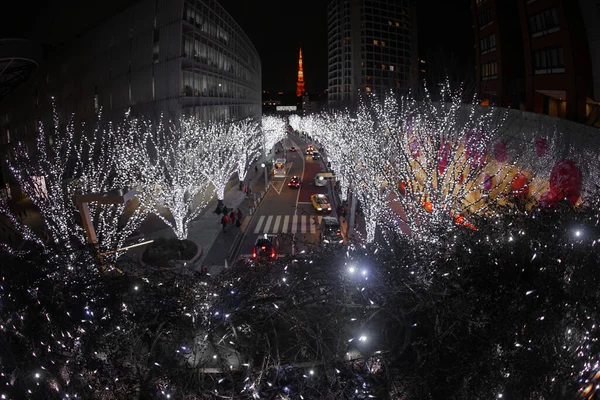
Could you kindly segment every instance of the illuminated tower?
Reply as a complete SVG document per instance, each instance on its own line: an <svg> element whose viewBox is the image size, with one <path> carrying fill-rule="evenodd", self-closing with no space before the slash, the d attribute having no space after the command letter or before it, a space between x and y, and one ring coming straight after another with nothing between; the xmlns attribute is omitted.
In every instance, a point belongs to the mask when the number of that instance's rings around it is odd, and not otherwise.
<svg viewBox="0 0 600 400"><path fill-rule="evenodd" d="M303 69L302 54L302 50L300 46L298 72L297 88L296 92L296 96L301 96L304 94L305 90L304 86Z"/></svg>

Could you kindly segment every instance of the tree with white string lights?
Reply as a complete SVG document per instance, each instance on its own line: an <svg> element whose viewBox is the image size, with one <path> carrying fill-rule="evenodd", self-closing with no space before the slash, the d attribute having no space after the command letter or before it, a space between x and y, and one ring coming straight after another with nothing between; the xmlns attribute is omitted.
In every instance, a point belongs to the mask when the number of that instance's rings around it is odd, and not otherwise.
<svg viewBox="0 0 600 400"><path fill-rule="evenodd" d="M270 152L275 145L286 137L286 123L282 118L274 116L263 116L261 121L261 125L264 157Z"/></svg>
<svg viewBox="0 0 600 400"><path fill-rule="evenodd" d="M119 166L125 158L122 150L126 148L121 131L127 129L128 124L127 119L114 124L104 122L100 113L95 128L90 132L83 125L76 128L72 118L63 126L57 111L54 107L53 112L53 142L49 145L44 125L40 123L37 140L37 147L31 154L22 143L17 146L14 159L10 167L25 194L40 211L44 225L44 234L39 237L21 223L18 229L24 238L46 246L54 257L63 254L73 254L73 250L86 245L87 238L78 218L79 211L74 203L74 196L85 194L104 194L114 190L126 188L128 180L121 173ZM100 252L113 252L118 249L132 232L140 226L149 210L139 208L128 214L124 214L125 204L100 204L89 202L90 214L97 238L97 247ZM118 258L119 252L111 254L111 259ZM3 212L10 216L10 210L5 206ZM77 141L76 131L81 133Z"/></svg>
<svg viewBox="0 0 600 400"><path fill-rule="evenodd" d="M234 172L239 168L239 142L245 142L245 137L248 132L242 129L236 128L234 124L219 121L203 122L191 117L187 122L194 131L201 147L199 154L201 172L215 188L218 201L221 203L224 198L226 186Z"/></svg>
<svg viewBox="0 0 600 400"><path fill-rule="evenodd" d="M97 127L89 137L83 136L76 146L74 151L75 157L74 178L69 187L70 195L105 194L115 190L127 190L136 185L137 189L136 196L145 203L149 204L148 196L150 187L146 184L141 186L134 179L134 175L142 166L133 164L140 161L138 149L134 143L140 135L139 124L127 116L116 124L108 124L104 127ZM139 228L150 212L152 208L136 206L125 212L129 204L99 204L91 201L88 205L98 242L98 250L104 254L109 254L109 259L115 260L123 253L117 251L134 231Z"/></svg>
<svg viewBox="0 0 600 400"><path fill-rule="evenodd" d="M235 145L235 158L237 161L237 171L239 182L244 182L249 169L250 164L255 161L260 153L260 140L261 142L259 126L253 119L249 118L243 120L234 122L232 123L231 130L233 134L238 140Z"/></svg>
<svg viewBox="0 0 600 400"><path fill-rule="evenodd" d="M142 148L135 149L142 154L146 154L146 159L141 162L145 165L144 173L150 174L143 179L150 181L150 177L155 178L154 189L156 193L156 204L143 204L147 207L154 207L154 213L173 230L178 239L183 240L188 237L188 224L203 211L212 197L211 183L222 193L224 186L214 175L214 181L210 179L205 168L209 166L211 161L216 162L213 151L219 151L226 143L216 141L208 142L213 136L205 134L205 130L212 129L216 132L220 132L221 125L200 125L195 117L184 117L176 123L167 122L166 126L162 119L157 125L154 133L146 132L146 139L137 143L142 147L149 146L149 153ZM235 164L231 158L228 162L228 171L232 171ZM171 216L172 220L161 213L161 208L167 209ZM211 171L215 171L220 165L216 164Z"/></svg>

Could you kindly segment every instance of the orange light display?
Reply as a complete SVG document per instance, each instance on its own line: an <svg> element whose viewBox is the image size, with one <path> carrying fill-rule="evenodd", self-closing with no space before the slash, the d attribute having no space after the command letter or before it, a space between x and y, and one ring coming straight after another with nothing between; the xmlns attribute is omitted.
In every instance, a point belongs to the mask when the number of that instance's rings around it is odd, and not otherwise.
<svg viewBox="0 0 600 400"><path fill-rule="evenodd" d="M302 53L302 49L300 48L299 56L298 73L297 87L296 94L297 96L301 96L304 94L305 90L304 84L303 69Z"/></svg>

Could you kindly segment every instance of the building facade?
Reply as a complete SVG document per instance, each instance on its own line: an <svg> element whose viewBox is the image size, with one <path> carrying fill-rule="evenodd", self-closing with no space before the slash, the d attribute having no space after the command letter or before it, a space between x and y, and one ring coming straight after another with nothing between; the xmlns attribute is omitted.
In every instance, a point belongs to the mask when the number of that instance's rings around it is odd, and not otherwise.
<svg viewBox="0 0 600 400"><path fill-rule="evenodd" d="M594 99L600 96L594 85L594 70L600 68L600 58L593 59L590 54L598 54L598 26L600 22L600 8L583 12L592 2L582 0L472 0L472 9L476 42L476 71L477 86L482 104L516 108L587 123L599 104Z"/></svg>
<svg viewBox="0 0 600 400"><path fill-rule="evenodd" d="M411 13L410 0L331 0L328 6L328 101L331 106L350 104L356 101L360 93L372 93L383 95L391 90L400 93L408 91L411 87L417 59L414 36L416 34L414 13Z"/></svg>
<svg viewBox="0 0 600 400"><path fill-rule="evenodd" d="M48 108L50 96L54 96L60 111L66 114L75 113L78 119L91 120L101 111L106 114L119 114L130 108L135 113L153 117L161 115L175 119L183 112L190 112L207 119L218 118L230 120L261 116L261 64L259 56L252 43L237 24L215 0L141 0L103 23L70 42L50 57L30 82L0 103L0 126L3 142L7 142L6 131L10 132L11 141L19 140L29 132L35 132L35 123Z"/></svg>

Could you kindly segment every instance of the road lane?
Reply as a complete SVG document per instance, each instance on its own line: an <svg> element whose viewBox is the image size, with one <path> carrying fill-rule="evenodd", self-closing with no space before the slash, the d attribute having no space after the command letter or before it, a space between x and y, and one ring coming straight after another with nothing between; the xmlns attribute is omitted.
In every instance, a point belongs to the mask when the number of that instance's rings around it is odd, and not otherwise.
<svg viewBox="0 0 600 400"><path fill-rule="evenodd" d="M244 222L245 232L238 254L247 256L251 254L256 240L258 236L266 233L278 235L280 244L279 249L279 254L292 254L292 240L296 240L295 247L296 251L308 250L318 242L320 223L320 218L324 215L330 215L335 216L335 212L318 215L310 202L310 195L317 193L328 194L328 187L318 187L314 185L314 178L316 174L324 169L321 160L313 160L311 156L305 154L306 144L293 135L285 139L284 144L287 160L291 165L286 178L281 180L276 178L271 181L277 190L270 189L250 220ZM302 176L302 185L300 189L293 189L286 186L289 180L293 175ZM292 152L288 150L292 146L297 146L298 152Z"/></svg>

